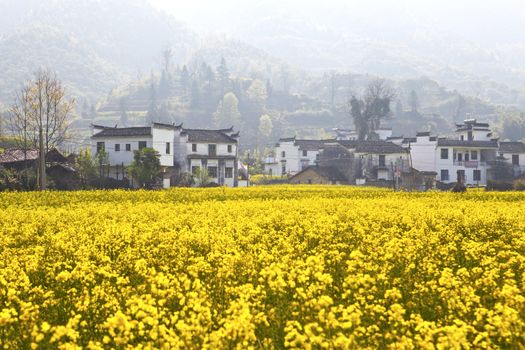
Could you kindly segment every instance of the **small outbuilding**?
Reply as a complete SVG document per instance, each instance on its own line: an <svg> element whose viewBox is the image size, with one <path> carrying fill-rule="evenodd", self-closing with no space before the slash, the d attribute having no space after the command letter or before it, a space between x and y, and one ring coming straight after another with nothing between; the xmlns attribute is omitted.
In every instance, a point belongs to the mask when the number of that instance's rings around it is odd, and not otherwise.
<svg viewBox="0 0 525 350"><path fill-rule="evenodd" d="M324 166L309 166L289 179L290 184L330 184L335 185L348 184L348 180L339 170L334 167Z"/></svg>

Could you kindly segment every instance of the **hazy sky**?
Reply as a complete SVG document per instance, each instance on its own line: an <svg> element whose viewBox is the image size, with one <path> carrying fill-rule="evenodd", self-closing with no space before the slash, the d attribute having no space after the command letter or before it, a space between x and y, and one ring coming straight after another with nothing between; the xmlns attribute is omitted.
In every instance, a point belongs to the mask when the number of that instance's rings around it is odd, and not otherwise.
<svg viewBox="0 0 525 350"><path fill-rule="evenodd" d="M354 15L359 18L378 18L394 26L410 21L438 28L444 31L460 34L469 39L497 43L501 41L511 41L525 44L525 0L381 0L326 0L318 1L296 0L180 0L149 0L157 7L194 26L207 31L226 32L233 34L239 22L247 18L238 18L243 14L249 13L253 16L267 16L284 11L300 14L302 19L309 18L317 24L331 26L330 16L335 15L348 14L348 20L351 24Z"/></svg>

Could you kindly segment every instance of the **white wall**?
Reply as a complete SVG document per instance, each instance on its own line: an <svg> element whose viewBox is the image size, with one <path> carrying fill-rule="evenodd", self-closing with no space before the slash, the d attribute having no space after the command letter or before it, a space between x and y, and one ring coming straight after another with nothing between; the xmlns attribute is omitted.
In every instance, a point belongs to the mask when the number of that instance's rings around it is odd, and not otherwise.
<svg viewBox="0 0 525 350"><path fill-rule="evenodd" d="M110 165L121 165L123 162L125 166L129 166L133 162L134 151L139 149L139 141L147 141L147 147L152 147L153 141L151 136L145 136L141 137L116 137L96 138L92 140L91 151L94 157L97 153L97 142L105 142L105 150L108 155ZM115 147L116 143L120 145L120 152L115 151ZM131 144L131 150L126 152L126 144Z"/></svg>
<svg viewBox="0 0 525 350"><path fill-rule="evenodd" d="M421 137L417 137L417 142L411 143L410 145L412 161L412 167L419 171L436 171L436 151L437 141L430 141L428 136L423 136Z"/></svg>
<svg viewBox="0 0 525 350"><path fill-rule="evenodd" d="M175 152L174 142L175 134L173 129L154 127L152 129L153 140L152 138L152 145L155 150L160 154L160 162L162 166L174 166L174 150ZM169 155L166 151L166 145L168 142L170 145L170 152Z"/></svg>

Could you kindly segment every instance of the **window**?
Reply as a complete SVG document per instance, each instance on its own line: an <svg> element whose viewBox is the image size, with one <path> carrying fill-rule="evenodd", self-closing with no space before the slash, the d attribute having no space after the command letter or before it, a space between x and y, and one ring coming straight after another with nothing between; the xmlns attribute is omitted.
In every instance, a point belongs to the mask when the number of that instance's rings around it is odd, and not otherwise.
<svg viewBox="0 0 525 350"><path fill-rule="evenodd" d="M462 153L458 153L457 156L457 160L460 162L464 161L463 160L463 155Z"/></svg>
<svg viewBox="0 0 525 350"><path fill-rule="evenodd" d="M284 151L281 152L281 157L284 158L286 157L286 152Z"/></svg>
<svg viewBox="0 0 525 350"><path fill-rule="evenodd" d="M170 154L171 150L170 144L168 141L166 144L166 154Z"/></svg>
<svg viewBox="0 0 525 350"><path fill-rule="evenodd" d="M463 170L458 170L457 173L457 181L459 182L461 182L459 181L464 182L466 178L465 177L465 171Z"/></svg>
<svg viewBox="0 0 525 350"><path fill-rule="evenodd" d="M512 155L512 164L514 165L518 165L520 164L519 159L519 155Z"/></svg>
<svg viewBox="0 0 525 350"><path fill-rule="evenodd" d="M443 169L442 171L441 169L441 181L448 181L449 179L449 171L447 169Z"/></svg>
<svg viewBox="0 0 525 350"><path fill-rule="evenodd" d="M197 144L192 144L192 152L197 152Z"/></svg>
<svg viewBox="0 0 525 350"><path fill-rule="evenodd" d="M467 163L470 159L469 158L469 153L467 153L469 152L465 153L465 160Z"/></svg>
<svg viewBox="0 0 525 350"><path fill-rule="evenodd" d="M302 156L305 157L307 157L307 150L303 150L302 152Z"/></svg>
<svg viewBox="0 0 525 350"><path fill-rule="evenodd" d="M473 160L477 160L478 158L478 152L476 151L471 151L471 159Z"/></svg>
<svg viewBox="0 0 525 350"><path fill-rule="evenodd" d="M208 155L213 156L217 155L216 154L216 145L214 144L209 144L208 147Z"/></svg>
<svg viewBox="0 0 525 350"><path fill-rule="evenodd" d="M225 170L225 178L233 178L233 168L229 167L226 167Z"/></svg>
<svg viewBox="0 0 525 350"><path fill-rule="evenodd" d="M227 147L227 151L228 153L232 153L232 145L228 145Z"/></svg>
<svg viewBox="0 0 525 350"><path fill-rule="evenodd" d="M386 163L386 156L384 155L379 155L379 166L380 166L384 167Z"/></svg>
<svg viewBox="0 0 525 350"><path fill-rule="evenodd" d="M104 152L105 150L105 142L97 142L97 153Z"/></svg>
<svg viewBox="0 0 525 350"><path fill-rule="evenodd" d="M210 178L217 178L218 176L218 168L215 166L209 166L208 169L208 174Z"/></svg>
<svg viewBox="0 0 525 350"><path fill-rule="evenodd" d="M198 166L192 166L191 169L191 173L195 175L196 174L199 172L200 167Z"/></svg>
<svg viewBox="0 0 525 350"><path fill-rule="evenodd" d="M473 180L476 181L481 181L481 170L473 170Z"/></svg>
<svg viewBox="0 0 525 350"><path fill-rule="evenodd" d="M464 139L464 135L461 135L460 138L461 141L465 140Z"/></svg>
<svg viewBox="0 0 525 350"><path fill-rule="evenodd" d="M441 159L448 159L448 153L449 153L447 148L443 148L442 150L441 148Z"/></svg>
<svg viewBox="0 0 525 350"><path fill-rule="evenodd" d="M145 141L140 141L139 140L138 145L139 150L141 150L147 147L147 142Z"/></svg>
<svg viewBox="0 0 525 350"><path fill-rule="evenodd" d="M127 152L130 152L131 150L131 144L126 144L125 147Z"/></svg>
<svg viewBox="0 0 525 350"><path fill-rule="evenodd" d="M468 140L471 141L474 139L473 136L473 135L472 131L468 131Z"/></svg>
<svg viewBox="0 0 525 350"><path fill-rule="evenodd" d="M284 164L282 165L281 174L284 175L286 174L286 164Z"/></svg>
<svg viewBox="0 0 525 350"><path fill-rule="evenodd" d="M115 152L120 152L120 144L115 144Z"/></svg>

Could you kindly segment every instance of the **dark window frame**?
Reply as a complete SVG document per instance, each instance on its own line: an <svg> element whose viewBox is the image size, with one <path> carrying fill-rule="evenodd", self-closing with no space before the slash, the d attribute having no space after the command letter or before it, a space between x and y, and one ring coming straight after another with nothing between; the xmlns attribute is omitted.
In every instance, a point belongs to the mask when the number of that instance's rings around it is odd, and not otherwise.
<svg viewBox="0 0 525 350"><path fill-rule="evenodd" d="M379 166L383 166L382 167L386 166L386 155L379 155Z"/></svg>
<svg viewBox="0 0 525 350"><path fill-rule="evenodd" d="M216 156L217 154L217 145L215 144L208 144L208 155L211 156Z"/></svg>
<svg viewBox="0 0 525 350"><path fill-rule="evenodd" d="M481 181L481 170L477 169L474 169L473 172L473 181Z"/></svg>
<svg viewBox="0 0 525 350"><path fill-rule="evenodd" d="M227 151L228 153L232 153L233 152L233 148L232 145L227 145Z"/></svg>
<svg viewBox="0 0 525 350"><path fill-rule="evenodd" d="M519 154L513 154L512 157L512 165L520 165L519 158Z"/></svg>
<svg viewBox="0 0 525 350"><path fill-rule="evenodd" d="M441 169L440 173L440 177L441 181L448 181L450 180L450 176L449 171L448 169Z"/></svg>
<svg viewBox="0 0 525 350"><path fill-rule="evenodd" d="M171 144L170 142L166 142L166 154L169 154L167 155L171 154Z"/></svg>
<svg viewBox="0 0 525 350"><path fill-rule="evenodd" d="M449 149L447 148L441 148L440 153L440 159L449 159Z"/></svg>
<svg viewBox="0 0 525 350"><path fill-rule="evenodd" d="M115 144L115 152L120 152L120 144Z"/></svg>
<svg viewBox="0 0 525 350"><path fill-rule="evenodd" d="M208 176L211 178L218 178L219 175L218 166L208 166L207 171L208 169Z"/></svg>
<svg viewBox="0 0 525 350"><path fill-rule="evenodd" d="M141 150L145 148L147 148L147 141L139 141L138 144L138 149Z"/></svg>
<svg viewBox="0 0 525 350"><path fill-rule="evenodd" d="M225 178L231 179L232 177L233 179L233 167L225 167Z"/></svg>
<svg viewBox="0 0 525 350"><path fill-rule="evenodd" d="M197 152L197 144L193 143L192 146L192 152Z"/></svg>
<svg viewBox="0 0 525 350"><path fill-rule="evenodd" d="M126 144L125 146L126 152L130 152L131 150L131 144Z"/></svg>

